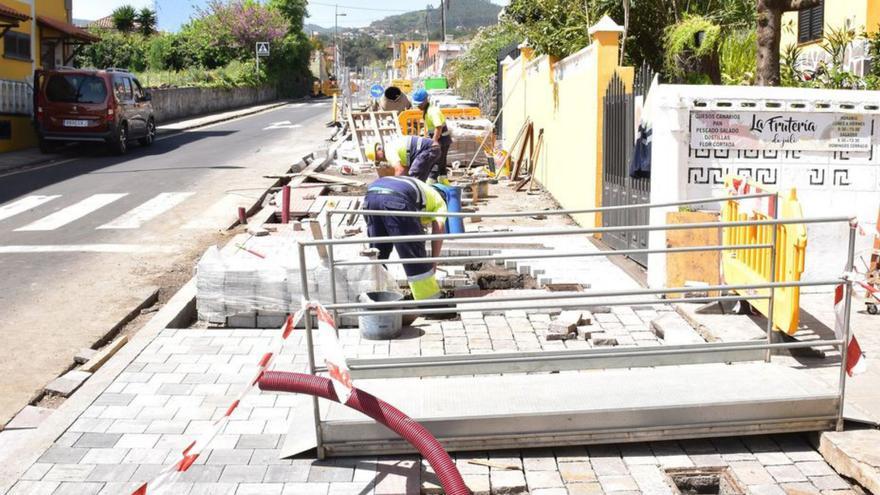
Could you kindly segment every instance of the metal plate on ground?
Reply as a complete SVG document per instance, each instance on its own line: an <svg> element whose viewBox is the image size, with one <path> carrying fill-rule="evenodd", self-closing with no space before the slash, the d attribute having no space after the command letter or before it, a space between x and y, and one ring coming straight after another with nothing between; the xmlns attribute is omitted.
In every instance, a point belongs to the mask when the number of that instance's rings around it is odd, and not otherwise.
<svg viewBox="0 0 880 495"><path fill-rule="evenodd" d="M828 429L835 424L838 399L834 389L797 370L765 362L732 365L718 364L543 374L414 379L361 380L357 385L394 405L428 428L449 450L474 450L688 438ZM398 453L411 452L411 448L386 428L342 406L324 402L322 408L322 430L328 455Z"/></svg>

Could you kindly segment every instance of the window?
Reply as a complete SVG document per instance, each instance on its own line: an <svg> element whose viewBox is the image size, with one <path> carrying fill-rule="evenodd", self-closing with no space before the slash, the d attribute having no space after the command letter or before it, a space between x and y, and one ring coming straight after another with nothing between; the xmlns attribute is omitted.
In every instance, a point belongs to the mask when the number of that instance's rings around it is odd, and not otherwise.
<svg viewBox="0 0 880 495"><path fill-rule="evenodd" d="M800 10L798 13L798 43L805 43L823 38L824 15L824 0L816 6Z"/></svg>
<svg viewBox="0 0 880 495"><path fill-rule="evenodd" d="M4 57L31 61L31 36L25 33L10 31L4 35Z"/></svg>
<svg viewBox="0 0 880 495"><path fill-rule="evenodd" d="M133 95L131 82L129 78L121 76L114 76L113 82L117 101L122 102L132 101Z"/></svg>
<svg viewBox="0 0 880 495"><path fill-rule="evenodd" d="M55 102L78 103L102 103L106 99L107 91L103 79L95 76L74 74L61 74L51 76L46 84L46 95L49 101Z"/></svg>
<svg viewBox="0 0 880 495"><path fill-rule="evenodd" d="M134 94L134 98L136 101L140 101L143 97L144 94L143 89L141 85L137 79L132 79Z"/></svg>

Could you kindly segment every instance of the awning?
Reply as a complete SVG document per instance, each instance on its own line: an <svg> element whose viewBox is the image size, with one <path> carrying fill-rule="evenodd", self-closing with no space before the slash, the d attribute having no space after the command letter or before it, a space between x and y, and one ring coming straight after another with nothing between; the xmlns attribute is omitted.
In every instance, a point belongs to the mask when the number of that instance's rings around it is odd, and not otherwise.
<svg viewBox="0 0 880 495"><path fill-rule="evenodd" d="M68 37L76 39L85 42L96 42L100 40L100 38L74 25L48 17L37 15L37 22L42 26L50 28L60 32Z"/></svg>
<svg viewBox="0 0 880 495"><path fill-rule="evenodd" d="M19 22L30 20L30 17L11 8L0 4L0 25L16 27Z"/></svg>

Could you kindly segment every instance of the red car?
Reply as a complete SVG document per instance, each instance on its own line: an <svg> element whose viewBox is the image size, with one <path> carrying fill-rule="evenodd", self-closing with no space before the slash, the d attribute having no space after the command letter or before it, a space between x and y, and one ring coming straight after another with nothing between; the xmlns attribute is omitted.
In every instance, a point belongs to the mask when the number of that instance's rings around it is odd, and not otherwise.
<svg viewBox="0 0 880 495"><path fill-rule="evenodd" d="M56 70L39 70L35 72L34 121L39 140L40 151L50 153L59 142L106 142L113 152L120 155L127 152L129 143L136 139L141 145L148 146L153 143L156 133L156 127L150 95L130 72L119 69L60 69Z"/></svg>

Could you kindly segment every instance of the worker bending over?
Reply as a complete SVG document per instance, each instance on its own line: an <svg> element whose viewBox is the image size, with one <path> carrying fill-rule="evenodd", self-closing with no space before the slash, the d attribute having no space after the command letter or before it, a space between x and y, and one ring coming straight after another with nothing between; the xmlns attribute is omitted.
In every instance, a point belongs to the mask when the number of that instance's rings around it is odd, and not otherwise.
<svg viewBox="0 0 880 495"><path fill-rule="evenodd" d="M430 139L414 136L404 136L393 141L386 151L380 143L376 143L371 150L368 146L366 153L367 159L376 163L387 162L391 164L395 171L394 175L399 176L406 175L417 178L422 181L427 181L433 167L440 156L441 148Z"/></svg>
<svg viewBox="0 0 880 495"><path fill-rule="evenodd" d="M446 117L438 106L430 104L426 89L418 89L413 95L412 102L423 112L424 116L425 127L430 138L440 146L440 153L435 166L432 170L430 175L429 182L438 182L446 185L450 184L447 177L447 158L448 152L452 143L451 133L446 123Z"/></svg>
<svg viewBox="0 0 880 495"><path fill-rule="evenodd" d="M406 212L425 212L426 216L366 216L368 235L371 239L392 236L412 236L424 234L426 225L430 225L432 234L444 234L444 220L429 214L446 213L446 202L442 193L436 189L413 177L382 177L369 185L365 198L364 209L371 210ZM432 299L440 297L440 288L435 276L436 263L403 264L414 300ZM372 247L377 248L379 252L379 259L388 259L393 248L401 259L424 258L426 254L425 241L404 241L391 243L373 243ZM433 240L431 244L432 257L439 257L442 246L442 240Z"/></svg>

